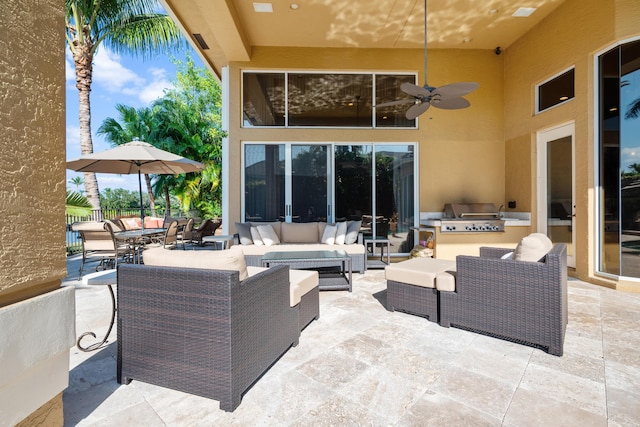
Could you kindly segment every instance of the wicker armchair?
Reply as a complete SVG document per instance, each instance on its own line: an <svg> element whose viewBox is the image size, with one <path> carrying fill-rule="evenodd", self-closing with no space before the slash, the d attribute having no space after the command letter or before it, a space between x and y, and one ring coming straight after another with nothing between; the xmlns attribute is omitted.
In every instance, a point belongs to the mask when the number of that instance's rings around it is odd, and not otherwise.
<svg viewBox="0 0 640 427"><path fill-rule="evenodd" d="M213 236L218 228L221 226L221 219L206 219L195 229L192 230L190 237L185 236L185 238L190 240L192 244L203 245L203 237L208 236Z"/></svg>
<svg viewBox="0 0 640 427"><path fill-rule="evenodd" d="M222 410L232 411L240 404L242 396L259 377L293 345L297 345L299 338L298 309L290 306L289 266L277 266L256 274L240 282L238 271L233 271L122 264L118 271L118 338L117 381L125 385L133 379L217 400Z"/></svg>
<svg viewBox="0 0 640 427"><path fill-rule="evenodd" d="M480 257L466 256L456 256L455 292L439 292L440 303L439 312L441 326L455 326L546 350L551 354L559 356L563 355L563 344L568 317L567 298L567 265L566 244L555 244L541 262L516 261L500 257L514 249L480 248Z"/></svg>

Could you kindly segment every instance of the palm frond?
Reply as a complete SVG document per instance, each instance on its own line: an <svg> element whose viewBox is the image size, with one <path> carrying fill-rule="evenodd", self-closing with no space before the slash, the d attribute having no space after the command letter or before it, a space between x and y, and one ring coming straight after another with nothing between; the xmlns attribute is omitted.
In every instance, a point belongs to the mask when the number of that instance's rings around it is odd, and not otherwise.
<svg viewBox="0 0 640 427"><path fill-rule="evenodd" d="M86 197L77 192L66 190L66 214L73 216L89 216L92 210L92 206L89 202Z"/></svg>

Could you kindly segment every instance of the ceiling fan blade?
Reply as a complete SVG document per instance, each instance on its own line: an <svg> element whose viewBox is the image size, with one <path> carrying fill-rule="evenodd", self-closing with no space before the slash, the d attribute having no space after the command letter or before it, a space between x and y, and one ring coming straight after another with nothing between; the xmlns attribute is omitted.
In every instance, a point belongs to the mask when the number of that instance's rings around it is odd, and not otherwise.
<svg viewBox="0 0 640 427"><path fill-rule="evenodd" d="M479 87L479 84L474 82L463 82L459 83L455 83L442 86L437 88L433 90L432 95L439 95L443 98L454 98L461 97L473 91Z"/></svg>
<svg viewBox="0 0 640 427"><path fill-rule="evenodd" d="M412 120L414 119L429 109L430 105L430 102L422 102L420 103L415 105L411 107L407 110L406 115L405 115L408 120Z"/></svg>
<svg viewBox="0 0 640 427"><path fill-rule="evenodd" d="M438 101L432 101L433 106L437 108L444 109L448 109L450 110L466 108L470 106L470 102L466 99L461 97L453 98L442 99Z"/></svg>
<svg viewBox="0 0 640 427"><path fill-rule="evenodd" d="M431 91L425 88L411 83L406 82L401 84L400 89L404 92L410 95L415 97L420 98L428 97L431 93Z"/></svg>
<svg viewBox="0 0 640 427"><path fill-rule="evenodd" d="M376 105L377 108L382 107L398 105L410 103L414 103L417 101L414 99L403 99L405 100L400 100L387 102Z"/></svg>

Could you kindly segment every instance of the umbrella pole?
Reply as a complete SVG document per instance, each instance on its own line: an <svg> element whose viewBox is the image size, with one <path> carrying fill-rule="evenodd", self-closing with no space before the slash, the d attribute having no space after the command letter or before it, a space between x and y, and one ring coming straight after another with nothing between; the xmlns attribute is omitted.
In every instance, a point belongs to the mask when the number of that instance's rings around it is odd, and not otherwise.
<svg viewBox="0 0 640 427"><path fill-rule="evenodd" d="M142 193L141 176L140 167L138 167L139 188L140 207L141 215L141 220L142 228L144 231L144 215L143 198Z"/></svg>

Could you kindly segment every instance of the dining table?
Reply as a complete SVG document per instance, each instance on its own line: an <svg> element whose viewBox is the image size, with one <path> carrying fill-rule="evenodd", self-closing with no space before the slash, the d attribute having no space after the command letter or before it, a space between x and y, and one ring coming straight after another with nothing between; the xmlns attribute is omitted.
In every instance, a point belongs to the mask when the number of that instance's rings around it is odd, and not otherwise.
<svg viewBox="0 0 640 427"><path fill-rule="evenodd" d="M157 238L162 236L166 233L166 228L146 228L142 229L137 229L114 232L113 234L116 239L117 240L126 244L133 255L133 263L140 263L141 259L141 252L145 245Z"/></svg>

